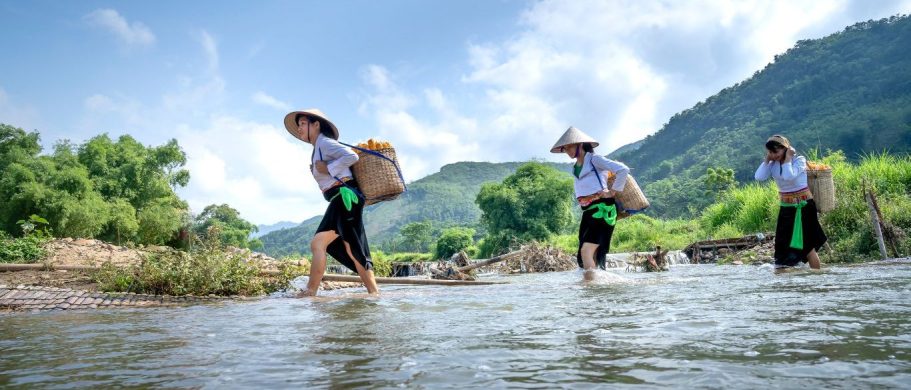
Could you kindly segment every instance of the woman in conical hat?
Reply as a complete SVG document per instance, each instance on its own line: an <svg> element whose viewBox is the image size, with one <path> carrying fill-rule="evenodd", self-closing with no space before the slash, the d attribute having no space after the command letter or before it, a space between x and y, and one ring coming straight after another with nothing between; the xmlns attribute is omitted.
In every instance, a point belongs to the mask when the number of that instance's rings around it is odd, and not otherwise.
<svg viewBox="0 0 911 390"><path fill-rule="evenodd" d="M806 169L807 162L805 157L797 155L789 140L783 136L775 135L768 139L765 145L766 155L755 173L755 180L763 181L773 178L779 190L780 205L775 238L775 268L784 268L796 266L800 262L808 262L811 268L820 269L820 262L817 252L827 240L826 236L818 220L817 209L808 185Z"/></svg>
<svg viewBox="0 0 911 390"><path fill-rule="evenodd" d="M609 159L594 153L594 149L599 143L576 127L569 127L552 148L551 153L563 153L575 160L574 169L574 188L577 201L583 211L579 229L579 247L577 251L577 263L585 270L585 280L593 280L595 267L605 268L606 256L610 248L610 243L617 216L616 203L613 196L623 190L630 169L623 163ZM615 174L613 185L608 189L608 172Z"/></svg>
<svg viewBox="0 0 911 390"><path fill-rule="evenodd" d="M320 110L310 109L291 112L285 116L284 123L287 131L297 138L313 146L310 170L329 204L322 220L311 242L312 259L309 279L306 294L313 296L317 294L324 271L328 254L351 270L357 272L369 293L374 294L379 292L375 281L369 247L363 224L362 215L365 199L359 190L350 168L358 159L357 154L337 141L339 134L338 128Z"/></svg>

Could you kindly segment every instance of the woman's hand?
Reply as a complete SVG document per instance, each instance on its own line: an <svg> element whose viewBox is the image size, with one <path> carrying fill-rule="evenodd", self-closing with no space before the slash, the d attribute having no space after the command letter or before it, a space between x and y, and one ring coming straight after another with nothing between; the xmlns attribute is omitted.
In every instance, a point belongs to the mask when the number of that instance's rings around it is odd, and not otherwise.
<svg viewBox="0 0 911 390"><path fill-rule="evenodd" d="M793 157L796 153L796 150L793 148L789 148L786 152L786 159L785 157L786 162L791 161Z"/></svg>
<svg viewBox="0 0 911 390"><path fill-rule="evenodd" d="M776 160L776 159L773 152L767 150L767 153L764 160L766 163L771 162Z"/></svg>
<svg viewBox="0 0 911 390"><path fill-rule="evenodd" d="M319 173L328 174L329 174L327 163L324 161L315 161L316 169Z"/></svg>

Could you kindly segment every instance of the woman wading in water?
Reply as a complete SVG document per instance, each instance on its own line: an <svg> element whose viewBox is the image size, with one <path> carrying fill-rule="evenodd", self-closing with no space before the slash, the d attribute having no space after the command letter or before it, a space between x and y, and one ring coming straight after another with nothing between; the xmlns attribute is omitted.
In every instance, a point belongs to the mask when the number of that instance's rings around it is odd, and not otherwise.
<svg viewBox="0 0 911 390"><path fill-rule="evenodd" d="M780 196L780 206L776 229L774 257L776 268L794 267L800 262L809 262L809 266L814 269L820 269L820 262L817 252L828 239L818 221L817 209L807 184L806 159L802 156L795 156L796 152L786 137L775 135L766 140L766 156L755 173L755 180L763 181L773 178L778 187Z"/></svg>
<svg viewBox="0 0 911 390"><path fill-rule="evenodd" d="M325 269L328 254L345 266L358 274L370 294L377 294L378 290L374 276L369 247L363 224L362 215L365 200L358 188L357 182L353 178L350 168L358 159L357 154L337 141L339 134L337 127L320 111L316 109L288 113L284 120L285 127L296 138L313 145L310 170L329 204L314 237L311 241L312 261L306 295L313 296L317 294Z"/></svg>
<svg viewBox="0 0 911 390"><path fill-rule="evenodd" d="M593 280L595 267L604 268L617 216L617 211L614 196L622 190L626 184L629 168L624 164L595 154L593 149L600 144L591 137L574 127L570 127L561 137L551 149L551 153L565 153L571 158L575 159L574 172L574 188L577 201L583 211L579 229L579 247L577 251L577 263L584 271L584 279L588 281ZM607 171L616 175L612 187L608 188Z"/></svg>

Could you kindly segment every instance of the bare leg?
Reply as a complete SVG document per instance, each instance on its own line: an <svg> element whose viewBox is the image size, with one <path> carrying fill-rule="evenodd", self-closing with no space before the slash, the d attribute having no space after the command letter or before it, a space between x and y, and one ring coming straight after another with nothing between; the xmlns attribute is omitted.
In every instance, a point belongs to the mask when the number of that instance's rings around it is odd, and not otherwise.
<svg viewBox="0 0 911 390"><path fill-rule="evenodd" d="M813 269L819 269L821 268L820 261L818 254L815 249L809 252L807 256L809 263L810 268Z"/></svg>
<svg viewBox="0 0 911 390"><path fill-rule="evenodd" d="M310 275L307 287L306 295L311 296L316 296L319 289L322 278L324 274L327 260L327 249L330 243L335 240L338 236L334 231L326 231L317 233L311 241L312 261L311 259Z"/></svg>
<svg viewBox="0 0 911 390"><path fill-rule="evenodd" d="M583 263L583 267L584 271L583 277L585 281L591 281L594 279L596 264L594 258L595 253L598 247L598 244L588 243L583 243L581 250L581 254Z"/></svg>
<svg viewBox="0 0 911 390"><path fill-rule="evenodd" d="M369 294L377 294L379 293L377 285L375 279L373 270L367 270L357 261L352 252L350 246L348 242L344 242L345 247L348 254L351 259L352 259L357 271Z"/></svg>

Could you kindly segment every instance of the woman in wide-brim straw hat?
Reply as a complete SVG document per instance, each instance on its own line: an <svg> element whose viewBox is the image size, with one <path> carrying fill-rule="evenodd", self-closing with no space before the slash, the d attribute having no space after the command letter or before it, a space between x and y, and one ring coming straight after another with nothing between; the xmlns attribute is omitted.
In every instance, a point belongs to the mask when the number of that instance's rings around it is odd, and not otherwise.
<svg viewBox="0 0 911 390"><path fill-rule="evenodd" d="M773 178L779 190L780 205L775 238L775 268L795 267L800 262L809 262L810 268L820 269L818 251L827 239L818 219L817 209L808 185L806 169L807 165L806 157L797 155L788 138L776 134L765 142L766 155L755 173L755 180L763 181Z"/></svg>
<svg viewBox="0 0 911 390"><path fill-rule="evenodd" d="M575 179L574 184L575 195L578 203L582 209L582 217L579 228L579 247L577 251L577 260L579 267L583 268L586 281L593 279L595 267L605 268L606 256L610 248L610 244L617 216L617 210L614 196L624 189L630 169L623 163L595 154L594 149L599 143L576 127L569 127L552 148L551 153L565 153L575 161L573 174ZM608 189L608 172L615 174L613 185Z"/></svg>
<svg viewBox="0 0 911 390"><path fill-rule="evenodd" d="M293 136L313 146L310 170L329 204L322 220L310 244L312 253L311 269L306 294L312 296L317 294L324 271L328 254L348 268L358 273L369 293L373 294L378 293L369 247L363 224L362 216L365 199L359 190L350 168L358 159L358 155L337 141L339 134L338 128L320 110L310 109L290 112L284 118L285 127Z"/></svg>

